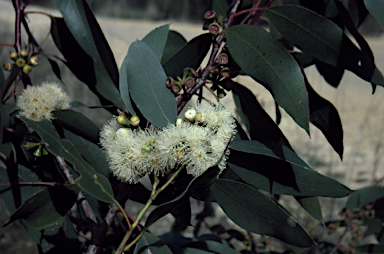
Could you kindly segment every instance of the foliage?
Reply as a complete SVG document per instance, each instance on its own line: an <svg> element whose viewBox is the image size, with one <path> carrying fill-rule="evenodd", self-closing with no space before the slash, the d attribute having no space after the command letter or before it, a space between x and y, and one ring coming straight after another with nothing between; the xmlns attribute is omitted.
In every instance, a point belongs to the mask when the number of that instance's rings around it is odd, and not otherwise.
<svg viewBox="0 0 384 254"><path fill-rule="evenodd" d="M378 185L354 191L335 180L318 173L297 155L278 126L279 118L275 121L266 113L253 93L234 79L239 75L250 76L272 94L277 106L281 106L301 128L310 134L310 123L319 128L339 156L343 157L343 130L337 109L310 86L303 69L314 64L330 85L337 87L346 69L371 84L374 92L377 86L384 86L384 76L375 66L373 53L357 28L369 12L383 25L384 21L380 11L384 8L384 1L356 0L356 4L363 7L357 21L353 20L345 6L338 0L316 1L212 0L212 10L205 12L204 33L188 41L167 25L156 28L143 38L132 43L119 71L110 48L95 17L85 0L54 0L63 17L49 15L51 22L50 34L64 59L45 52L28 28L27 18L32 18L33 11L26 11L34 1L14 0L16 19L14 44L0 43L15 49L9 54L13 62L4 62L5 73L0 70L1 125L1 147L0 192L11 214L10 219L4 226L19 220L36 243L40 253L62 253L65 246L74 246L71 253L205 253L272 253L269 248L271 236L286 243L286 253L383 253L384 190ZM84 82L99 99L101 107L115 115L100 131L90 119L70 108L57 106L57 95L46 93L41 98L28 74L39 71L38 57L47 57L54 73L61 79L57 61L62 61L80 81ZM344 228L337 243L324 242L314 235L278 201L285 195L292 196L320 225L324 224L318 197L340 198L350 195L339 221L325 222L330 234ZM201 235L200 230L206 218L212 216L211 202L218 204L232 221L243 230L226 229L221 225L211 226L209 235ZM176 220L173 231L159 236L150 233L147 228L167 214L172 214ZM197 215L193 238L186 238L180 232L191 225L191 198L204 202L206 208ZM232 92L240 118L235 120L219 101L228 91ZM124 204L129 199L146 205L135 218ZM29 117L23 113L27 110L45 110L41 117ZM146 189L139 180L146 175L151 179L152 190ZM27 32L29 41L21 41L21 23ZM377 240L368 244L359 241L371 234ZM198 100L183 115L187 102ZM89 232L92 238L81 241L79 237ZM40 103L50 99L54 106L48 107ZM151 206L156 206L144 221L143 217ZM208 92L217 101L205 102ZM209 59L206 66L200 66L207 55ZM32 99L17 104L20 97ZM22 93L15 92L17 87L25 88ZM359 44L358 48L352 41L351 36Z"/></svg>

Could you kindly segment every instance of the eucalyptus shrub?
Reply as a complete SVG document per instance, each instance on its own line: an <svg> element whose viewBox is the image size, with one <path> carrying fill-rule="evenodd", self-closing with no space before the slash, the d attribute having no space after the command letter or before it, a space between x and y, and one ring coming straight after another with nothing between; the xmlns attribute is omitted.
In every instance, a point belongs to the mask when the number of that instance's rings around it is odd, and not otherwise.
<svg viewBox="0 0 384 254"><path fill-rule="evenodd" d="M34 11L29 9L33 1L13 0L16 15L14 44L0 44L10 47L10 60L2 59L5 72L0 72L1 96L1 194L12 216L4 226L19 220L42 253L235 253L233 241L243 242L241 253L268 253L269 236L276 238L289 245L285 253L378 253L383 252L383 189L378 185L354 192L334 179L321 175L299 158L279 128L280 116L279 105L309 134L309 122L320 129L341 159L343 154L343 131L338 112L330 102L318 95L308 82L303 69L314 64L330 85L337 87L346 69L372 84L373 93L377 85L384 86L384 77L375 65L373 55L366 41L357 29L369 12L376 17L380 25L384 26L384 20L380 12L384 7L384 1L355 1L359 12L357 19L352 19L347 9L339 0L297 1L240 1L212 0L212 9L204 13L203 33L189 41L166 25L157 28L130 46L119 72L111 50L91 10L84 0L54 0L63 17L49 15L51 22L50 33L63 58L44 51L29 29L27 19ZM38 59L47 57L54 73L61 79L58 61L62 61L80 81L84 82L99 99L101 107L113 114L100 130L91 120L72 109L85 104L71 101L59 84L49 82L35 85L28 74L39 71ZM292 196L320 225L324 223L318 197L340 198L352 194L341 215L344 219L327 223L330 234L340 228L345 229L336 244L318 241L319 237L308 232L277 200L283 195ZM251 91L233 79L239 75L250 76L271 93L276 103L276 121L267 114ZM216 202L231 220L245 230L225 229L219 226L210 228L212 235L201 235L200 230L205 218L210 215L210 202ZM147 229L159 219L171 213L176 220L173 231L161 236L152 235ZM205 208L196 218L193 238L185 238L179 233L191 224L191 198L204 202ZM240 119L236 119L221 101L228 91L232 91ZM374 234L379 243L358 246L364 228L365 235ZM124 205L128 199L145 205L137 215ZM153 189L148 189L141 183L147 175ZM27 32L29 40L21 41L21 28ZM348 232L352 240L346 245L344 239ZM251 232L263 235L257 242ZM154 207L144 221L144 216L150 207ZM350 36L358 42L359 48L351 41ZM262 19L267 27L259 27ZM209 63L201 65L206 56Z"/></svg>

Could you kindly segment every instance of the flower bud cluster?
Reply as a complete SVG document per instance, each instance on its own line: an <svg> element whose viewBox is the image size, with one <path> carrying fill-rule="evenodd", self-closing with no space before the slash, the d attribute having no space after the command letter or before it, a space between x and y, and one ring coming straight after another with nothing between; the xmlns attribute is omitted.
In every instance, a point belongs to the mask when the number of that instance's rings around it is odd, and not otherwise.
<svg viewBox="0 0 384 254"><path fill-rule="evenodd" d="M226 166L226 161L228 154L226 150L227 146L235 131L234 119L228 110L221 104L215 106L210 104L205 105L197 104L195 110L205 116L207 120L192 124L188 121L178 120L176 125L169 125L162 129L157 129L152 126L144 130L127 128L119 124L115 118L110 120L104 125L100 134L100 142L108 158L111 170L116 177L121 180L130 183L137 183L146 173L150 174L163 175L180 166L185 166L188 174L198 176L204 173L208 168L218 164L219 170L224 170ZM212 116L214 112L217 116Z"/></svg>
<svg viewBox="0 0 384 254"><path fill-rule="evenodd" d="M49 120L53 119L52 111L59 110L68 109L70 101L67 94L58 83L52 83L46 82L36 86L27 86L27 88L23 90L21 95L17 99L17 106L20 110L20 115L32 120L36 121L40 121L44 119L48 119Z"/></svg>
<svg viewBox="0 0 384 254"><path fill-rule="evenodd" d="M178 76L175 81L172 77L168 77L166 80L166 84L167 88L171 89L171 91L175 94L179 94L184 90L188 90L192 88L195 84L195 78L199 76L198 72L192 68L186 67L183 71L183 77L181 78Z"/></svg>
<svg viewBox="0 0 384 254"><path fill-rule="evenodd" d="M32 66L34 66L38 65L38 57L36 56L32 56L28 59L29 54L27 50L24 49L19 52L19 54L16 52L10 52L9 58L15 61L16 66L17 66L22 69L25 74L30 74L32 70ZM6 63L4 64L3 65L3 69L9 71L13 68L11 63Z"/></svg>
<svg viewBox="0 0 384 254"><path fill-rule="evenodd" d="M226 20L223 16L219 15L215 15L217 14L212 10L208 10L204 15L204 18L208 20L203 24L203 30L209 30L210 33L214 35L218 35L222 30L224 23Z"/></svg>

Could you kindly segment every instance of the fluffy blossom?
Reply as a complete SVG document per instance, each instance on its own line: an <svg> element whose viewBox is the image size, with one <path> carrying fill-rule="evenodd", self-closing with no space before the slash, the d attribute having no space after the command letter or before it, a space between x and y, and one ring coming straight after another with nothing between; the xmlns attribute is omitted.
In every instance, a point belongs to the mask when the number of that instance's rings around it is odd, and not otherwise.
<svg viewBox="0 0 384 254"><path fill-rule="evenodd" d="M20 115L32 120L36 121L40 121L44 119L52 120L53 116L52 111L57 110L68 109L70 101L67 93L63 90L59 84L46 82L38 86L27 86L17 100L17 105L20 110Z"/></svg>
<svg viewBox="0 0 384 254"><path fill-rule="evenodd" d="M210 104L197 104L194 109L204 117L204 121L197 121L197 124L183 123L176 125L169 125L161 130L154 127L147 128L146 130L133 130L123 127L117 123L116 118L110 120L102 127L100 142L108 158L111 170L116 177L121 180L130 183L136 183L147 173L152 173L157 175L166 173L175 168L182 166L186 167L187 173L196 176L203 174L207 169L218 163L218 166L221 171L225 169L229 150L226 150L228 144L235 132L235 121L229 111L221 104L216 105Z"/></svg>

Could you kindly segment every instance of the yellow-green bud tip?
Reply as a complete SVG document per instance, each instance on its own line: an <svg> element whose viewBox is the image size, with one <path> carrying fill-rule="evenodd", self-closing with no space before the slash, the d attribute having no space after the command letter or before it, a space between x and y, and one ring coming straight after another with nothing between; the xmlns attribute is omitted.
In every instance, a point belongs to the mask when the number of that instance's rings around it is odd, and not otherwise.
<svg viewBox="0 0 384 254"><path fill-rule="evenodd" d="M32 70L32 67L28 65L25 65L23 68L23 72L26 74L30 74Z"/></svg>
<svg viewBox="0 0 384 254"><path fill-rule="evenodd" d="M117 123L119 123L121 125L126 126L130 126L131 122L130 121L125 115L124 113L120 114L116 119Z"/></svg>
<svg viewBox="0 0 384 254"><path fill-rule="evenodd" d="M17 58L16 65L21 68L25 66L25 60L21 58L19 58L18 60Z"/></svg>
<svg viewBox="0 0 384 254"><path fill-rule="evenodd" d="M140 118L137 116L135 115L131 117L130 120L131 124L134 126L138 126L140 123Z"/></svg>

